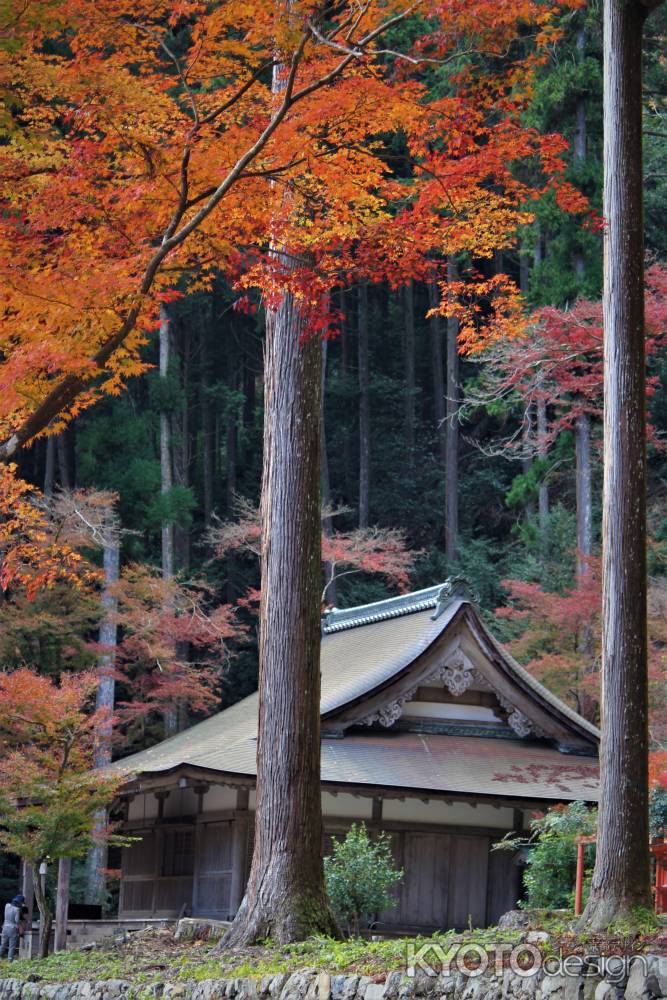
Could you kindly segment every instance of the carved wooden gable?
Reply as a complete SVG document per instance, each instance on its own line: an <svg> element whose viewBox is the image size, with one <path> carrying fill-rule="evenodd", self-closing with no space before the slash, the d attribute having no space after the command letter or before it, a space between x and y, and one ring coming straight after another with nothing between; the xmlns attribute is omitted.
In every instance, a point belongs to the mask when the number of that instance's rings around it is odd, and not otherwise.
<svg viewBox="0 0 667 1000"><path fill-rule="evenodd" d="M368 666L369 686L364 693L332 711L323 713L323 732L340 735L354 727L465 735L517 739L546 740L568 752L595 753L597 731L530 677L489 635L473 606L465 600L458 600L456 609L446 617L442 630L427 643L415 643L415 656L392 675L382 677L375 664ZM410 624L415 636L419 634L418 625L423 618L424 630L431 628L441 612L438 603L433 609L419 608ZM364 630L363 619L347 627ZM359 656L361 666L373 651ZM373 621L378 622L380 612L376 612Z"/></svg>

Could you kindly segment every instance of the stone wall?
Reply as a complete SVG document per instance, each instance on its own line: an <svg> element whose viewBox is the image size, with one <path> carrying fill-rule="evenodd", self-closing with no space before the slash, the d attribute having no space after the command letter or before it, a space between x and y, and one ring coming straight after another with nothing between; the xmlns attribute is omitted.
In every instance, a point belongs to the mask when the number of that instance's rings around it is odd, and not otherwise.
<svg viewBox="0 0 667 1000"><path fill-rule="evenodd" d="M656 1000L667 995L667 957L654 956L633 957L624 973L615 971L606 978L583 960L570 962L565 974L550 974L542 969L531 975L521 975L507 968L499 975L489 971L477 976L457 971L430 974L418 968L412 977L400 972L390 972L382 982L379 976L332 975L312 969L260 978L220 979L195 982L156 982L139 986L120 980L94 982L84 981L61 984L46 984L8 979L0 980L0 1000L414 1000L505 1000Z"/></svg>

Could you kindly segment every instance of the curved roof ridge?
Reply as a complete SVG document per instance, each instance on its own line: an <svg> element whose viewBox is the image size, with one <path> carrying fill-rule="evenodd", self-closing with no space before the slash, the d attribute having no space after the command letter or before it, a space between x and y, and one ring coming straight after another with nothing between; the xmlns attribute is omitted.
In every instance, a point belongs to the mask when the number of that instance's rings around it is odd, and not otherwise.
<svg viewBox="0 0 667 1000"><path fill-rule="evenodd" d="M474 605L470 605L474 613L476 624L481 626L486 640L490 642L494 649L505 661L513 673L528 687L538 694L554 708L560 712L571 722L584 729L599 742L601 736L600 729L591 723L569 706L546 686L539 681L524 667L516 660L505 646L499 642L488 628Z"/></svg>
<svg viewBox="0 0 667 1000"><path fill-rule="evenodd" d="M437 607L439 595L445 585L444 582L431 587L379 601L344 609L333 608L324 615L322 622L322 633L328 634L424 610Z"/></svg>

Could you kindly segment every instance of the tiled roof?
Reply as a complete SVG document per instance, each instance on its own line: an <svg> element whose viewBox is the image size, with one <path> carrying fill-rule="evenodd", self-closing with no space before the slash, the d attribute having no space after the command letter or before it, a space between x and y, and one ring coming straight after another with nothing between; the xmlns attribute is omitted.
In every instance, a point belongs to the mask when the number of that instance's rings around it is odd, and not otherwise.
<svg viewBox="0 0 667 1000"><path fill-rule="evenodd" d="M502 740L473 736L388 731L348 732L343 738L322 740L322 778L325 782L398 788L535 798L594 798L593 760L566 756L547 745L528 741ZM383 690L472 607L460 597L440 603L441 585L403 597L343 611L331 611L323 623L321 715L329 716L373 691ZM117 765L135 773L166 772L183 765L234 775L255 776L258 698L256 694L154 747L127 758ZM560 710L582 720L539 685L494 643L494 648L500 651L510 672L520 671L522 687L530 686Z"/></svg>

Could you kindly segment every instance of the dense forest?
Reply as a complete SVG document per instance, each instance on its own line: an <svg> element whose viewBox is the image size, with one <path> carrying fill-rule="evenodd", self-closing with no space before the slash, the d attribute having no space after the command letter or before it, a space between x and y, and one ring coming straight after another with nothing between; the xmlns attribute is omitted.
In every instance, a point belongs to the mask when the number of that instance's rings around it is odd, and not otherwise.
<svg viewBox="0 0 667 1000"><path fill-rule="evenodd" d="M553 40L537 44L529 26L502 51L466 50L463 32L447 59L426 58L409 82L422 105L452 106L466 60L472 59L491 123L478 128L489 159L476 208L466 206L468 224L478 211L475 240L449 232L452 252L438 253L436 241L413 252L410 244L429 239L425 215L400 233L406 245L388 255L346 233L338 273L312 290L290 285L290 294L309 298L309 330L321 338L322 609L360 604L455 577L480 606L494 633L530 671L590 721L600 722L602 437L603 132L601 3L565 3L552 20ZM48 584L4 562L0 603L0 653L5 672L27 667L51 678L101 665L108 670L97 701L117 708L116 758L143 748L257 689L260 519L267 317L276 312L269 285L256 281L254 253L234 245L237 231L252 245L255 224L234 218L225 250L233 264L220 268L202 236L194 274L191 260L175 281L159 285L159 320L142 326L140 351L129 345L94 406L65 404L13 455L19 479L39 489L39 513L25 507L20 488L12 499L28 521L35 515L57 544L64 572L47 564ZM663 6L646 22L644 83L646 283L645 293L649 425L648 448L650 739L655 750L665 739L664 666L667 643L667 350L667 238L663 219L667 195L667 68L664 57L667 11ZM398 219L417 186L415 163L428 147L412 121L401 127L401 107L391 107L382 133L377 107L346 154L377 159L388 180L371 175L356 211L363 216L385 182L391 190L389 214ZM381 66L400 80L400 51L429 52L425 17L400 17L388 33ZM178 61L195 44L186 17L169 22L161 72L194 101ZM307 179L283 197L303 198L300 226L327 229L324 186L343 182L332 175ZM495 132L494 85L510 110L517 159L504 164ZM50 343L37 382L40 394L62 361ZM516 95L493 82L522 64L531 67L529 85L517 74ZM93 268L82 280L93 303L99 277ZM152 153L138 142L150 178L157 172ZM565 172L558 182L544 182L545 163ZM273 68L273 97L290 87ZM494 295L504 302L506 326L498 318ZM275 192L282 167L266 173ZM317 133L318 143L336 145L333 136ZM65 378L79 378L80 358ZM119 278L119 300L129 293Z"/></svg>
<svg viewBox="0 0 667 1000"><path fill-rule="evenodd" d="M437 304L437 287L423 282L350 284L333 292L324 352L324 530L344 538L343 571L325 595L325 603L346 606L381 598L408 584L415 589L461 573L497 632L543 680L597 721L596 685L599 667L599 597L596 568L599 549L601 476L601 232L561 210L549 194L530 207L535 220L521 229L521 241L485 260L451 260L451 271L474 265L488 276L506 273L520 285L533 321L525 339L459 357L456 320L429 314ZM122 563L131 578L141 565L164 566L164 538L170 547L166 572L194 589L203 610L221 603L235 605L242 631L226 639L224 656L207 647L206 664L215 666L218 703L225 706L252 691L257 679L252 595L259 583L259 563L242 530L230 530L230 522L247 523L260 500L264 314L261 296L231 288L219 276L211 292L187 292L164 308L164 322L143 352L150 371L131 380L123 396L104 399L59 434L39 441L19 455L19 472L51 497L61 490L112 491L122 536ZM653 18L646 41L646 225L649 268L647 303L650 332L650 568L656 744L664 730L659 697L667 592L664 580L667 537L664 436L667 426L667 360L662 339L667 329L664 212L667 184L665 168L663 43L667 14ZM599 213L601 197L601 26L596 5L563 18L564 35L541 68L525 120L542 133L560 130L572 150L567 175ZM1 607L3 659L53 672L93 663L97 654L96 626L102 612L98 598L61 587L30 602L9 597ZM155 711L134 724L125 751L163 734ZM152 686L140 672L155 672L154 662L138 663L132 646L131 693ZM136 589L121 603L120 627L143 612ZM387 152L399 174L405 157L395 136ZM197 659L186 638L175 653L180 660ZM194 709L200 708L200 690L187 691L191 670L183 682ZM90 537L88 557L101 565L101 547ZM404 561L391 556L395 546L408 552Z"/></svg>

